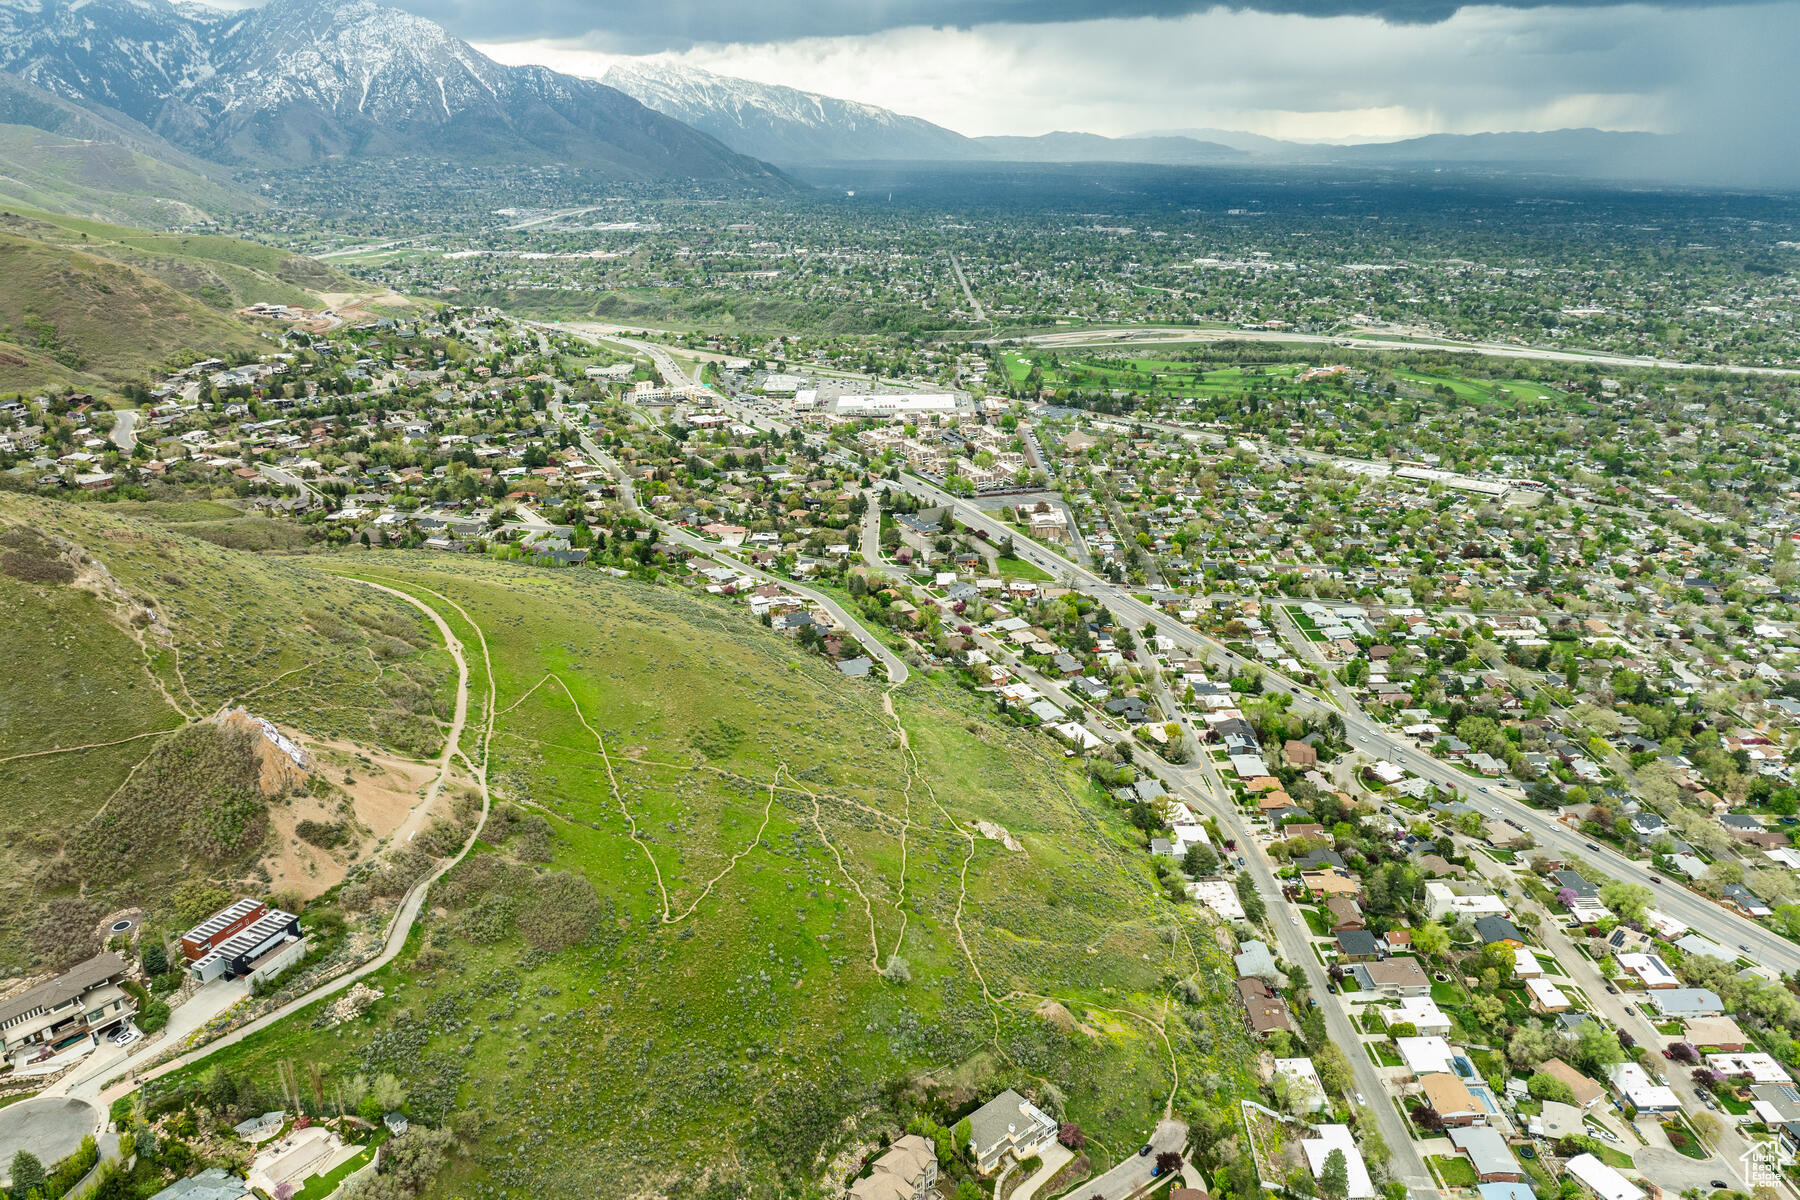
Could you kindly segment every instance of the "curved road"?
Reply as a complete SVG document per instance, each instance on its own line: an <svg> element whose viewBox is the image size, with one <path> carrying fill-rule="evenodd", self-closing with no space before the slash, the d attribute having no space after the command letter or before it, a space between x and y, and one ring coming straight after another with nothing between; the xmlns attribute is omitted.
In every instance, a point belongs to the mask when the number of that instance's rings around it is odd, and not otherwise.
<svg viewBox="0 0 1800 1200"><path fill-rule="evenodd" d="M490 686L486 728L481 741L481 765L470 763L482 797L482 813L474 829L457 854L410 888L391 921L382 952L356 969L323 984L271 1012L230 1033L101 1089L95 1097L104 1104L150 1080L190 1065L227 1046L234 1045L319 1000L343 990L391 962L403 948L432 885L467 855L484 828L490 806L487 778L487 748L494 719L493 676L484 641L483 654ZM457 666L458 683L454 717L439 764L439 774L427 791L427 806L441 791L455 758L461 756L460 741L465 728L468 708L469 676L465 648L438 611L400 589L352 576L345 576L406 601L429 617L438 629Z"/></svg>
<svg viewBox="0 0 1800 1200"><path fill-rule="evenodd" d="M707 541L665 521L642 507L637 499L634 486L628 474L566 412L560 404L552 405L552 415L575 433L583 450L606 469L618 482L621 497L630 509L652 525L665 537L735 570L779 586L814 602L855 638L873 658L882 663L891 684L902 685L909 679L909 668L875 634L863 625L830 596L739 560L718 543Z"/></svg>

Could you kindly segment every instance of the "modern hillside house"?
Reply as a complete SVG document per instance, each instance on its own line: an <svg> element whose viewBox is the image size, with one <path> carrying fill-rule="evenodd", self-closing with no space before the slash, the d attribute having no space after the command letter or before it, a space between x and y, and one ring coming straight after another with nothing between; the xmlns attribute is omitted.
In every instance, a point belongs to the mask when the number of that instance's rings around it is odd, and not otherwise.
<svg viewBox="0 0 1800 1200"><path fill-rule="evenodd" d="M261 977L284 969L304 955L305 943L297 916L252 899L243 899L204 920L180 939L190 974L197 982L206 983L218 978Z"/></svg>

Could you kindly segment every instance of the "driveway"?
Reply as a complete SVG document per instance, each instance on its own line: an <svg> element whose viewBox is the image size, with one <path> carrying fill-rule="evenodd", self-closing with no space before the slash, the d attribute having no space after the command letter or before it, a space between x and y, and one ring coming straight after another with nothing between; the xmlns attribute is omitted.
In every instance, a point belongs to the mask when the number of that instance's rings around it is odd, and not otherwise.
<svg viewBox="0 0 1800 1200"><path fill-rule="evenodd" d="M1081 1185L1078 1190L1085 1199L1124 1200L1152 1182L1156 1155L1164 1151L1182 1151L1186 1144L1189 1129L1182 1121L1162 1120L1150 1138L1151 1150L1146 1154L1135 1153L1099 1177Z"/></svg>
<svg viewBox="0 0 1800 1200"><path fill-rule="evenodd" d="M1054 1143L1040 1153L1041 1167L1017 1186L1011 1194L1010 1200L1033 1200L1042 1186L1046 1183L1074 1157L1074 1152L1059 1143Z"/></svg>
<svg viewBox="0 0 1800 1200"><path fill-rule="evenodd" d="M28 1150L48 1168L75 1151L85 1136L99 1133L103 1115L96 1106L84 1100L65 1097L41 1097L16 1103L0 1110L0 1183L9 1185L12 1159L19 1150Z"/></svg>

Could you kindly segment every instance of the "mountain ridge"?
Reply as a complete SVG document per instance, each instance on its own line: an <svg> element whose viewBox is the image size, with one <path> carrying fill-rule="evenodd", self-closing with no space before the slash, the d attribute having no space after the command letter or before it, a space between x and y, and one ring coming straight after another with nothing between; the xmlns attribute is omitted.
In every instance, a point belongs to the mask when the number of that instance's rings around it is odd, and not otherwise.
<svg viewBox="0 0 1800 1200"><path fill-rule="evenodd" d="M1339 144L1292 141L1250 133L1206 128L1161 130L1116 137L1077 131L1059 131L1038 135L967 136L931 122L876 106L779 85L764 84L671 63L653 61L611 65L602 81L744 153L770 161L800 165L843 161L900 162L1128 163L1150 165L1276 165L1419 166L1432 164L1567 169L1574 167L1593 174L1626 176L1663 158L1671 139L1664 135L1590 129L1426 135L1418 138Z"/></svg>
<svg viewBox="0 0 1800 1200"><path fill-rule="evenodd" d="M772 162L887 161L1052 161L1209 163L1231 161L1243 156L1229 147L1188 139L1118 139L1073 130L1030 137L970 137L925 120L876 106L785 86L765 84L665 62L611 66L601 80L652 108L712 136L742 153Z"/></svg>
<svg viewBox="0 0 1800 1200"><path fill-rule="evenodd" d="M122 114L190 153L215 162L262 167L303 165L343 158L426 155L459 161L593 167L632 181L683 179L784 190L794 185L778 172L599 83L534 66L508 67L493 61L431 21L367 0L280 0L260 8L214 17L158 0L0 0L0 68L55 96Z"/></svg>

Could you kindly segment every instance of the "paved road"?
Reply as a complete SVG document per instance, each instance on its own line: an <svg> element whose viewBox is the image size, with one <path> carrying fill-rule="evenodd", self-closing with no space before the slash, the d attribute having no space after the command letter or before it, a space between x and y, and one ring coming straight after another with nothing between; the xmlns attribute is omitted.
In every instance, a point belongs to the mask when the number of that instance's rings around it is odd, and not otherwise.
<svg viewBox="0 0 1800 1200"><path fill-rule="evenodd" d="M68 1097L38 1097L0 1108L0 1186L10 1185L11 1162L18 1150L30 1151L47 1168L75 1151L84 1136L99 1133L104 1123L104 1112L85 1100Z"/></svg>
<svg viewBox="0 0 1800 1200"><path fill-rule="evenodd" d="M1735 375L1800 376L1797 368L1722 365L1658 358L1507 345L1499 343L1447 342L1361 336L1335 336L1273 331L1229 329L1174 329L1163 327L1136 327L1042 334L1014 339L992 339L981 344L1005 344L1020 343L1057 348L1130 346L1217 341L1242 341L1341 346L1367 351L1416 351L1424 349L1441 352L1504 358L1693 371L1719 371Z"/></svg>
<svg viewBox="0 0 1800 1200"><path fill-rule="evenodd" d="M114 445L124 454L129 455L134 451L137 443L135 429L139 419L139 413L132 409L116 410L114 425L109 436Z"/></svg>
<svg viewBox="0 0 1800 1200"><path fill-rule="evenodd" d="M1520 791L1477 780L1424 751L1408 739L1368 717L1348 691L1333 684L1334 706L1262 663L1242 657L1219 642L1177 622L1164 611L1136 600L1127 587L1111 584L1040 543L1006 528L971 501L955 497L913 475L903 475L897 485L935 504L950 506L965 525L987 529L992 537L1011 533L1019 557L1105 602L1118 619L1135 627L1149 621L1185 651L1226 667L1253 666L1262 673L1267 688L1290 694L1296 711L1314 713L1341 712L1351 743L1372 756L1386 759L1445 789L1452 789L1491 814L1494 809L1519 822L1548 853L1567 859L1585 859L1611 876L1644 884L1656 895L1656 908L1730 947L1749 946L1752 958L1788 973L1800 968L1800 947L1759 924L1670 881L1652 883L1647 866L1597 842L1590 845L1582 834L1524 803Z"/></svg>
<svg viewBox="0 0 1800 1200"><path fill-rule="evenodd" d="M134 1075L99 1094L106 1103L147 1081L196 1063L216 1051L246 1039L320 999L338 993L392 961L402 949L432 885L464 858L479 836L489 813L490 799L487 778L487 750L495 714L491 662L484 667L489 680L486 727L481 740L481 765L471 764L482 799L481 817L460 850L436 871L415 883L405 896L390 923L382 952L356 969L315 988L279 1008L218 1039ZM468 713L469 674L465 649L438 611L404 591L366 580L356 581L393 595L423 612L437 627L458 668L458 687L454 713L438 775L430 786L425 803L429 804L445 783L452 761L457 756Z"/></svg>
<svg viewBox="0 0 1800 1200"><path fill-rule="evenodd" d="M1593 962L1579 952L1555 915L1547 912L1537 929L1540 938L1562 967L1569 982L1580 988L1594 1009L1612 1025L1655 1053L1674 1040L1659 1032L1638 1006L1645 995L1608 992L1608 985ZM1751 1188L1741 1179L1742 1157L1750 1145L1728 1114L1720 1114L1723 1129L1715 1156L1706 1160L1693 1160L1671 1149L1653 1155L1648 1164L1644 1157L1651 1150L1633 1150L1635 1160L1646 1177L1669 1186L1651 1167L1662 1164L1680 1169L1671 1178L1682 1180L1674 1190L1723 1178L1738 1180L1747 1192ZM1691 1068L1670 1062L1662 1063L1662 1073L1689 1114L1707 1112L1691 1081ZM1482 876L1497 884L1511 883L1511 871L1487 858L1479 848L1471 848L1470 859Z"/></svg>
<svg viewBox="0 0 1800 1200"><path fill-rule="evenodd" d="M1150 1139L1151 1151L1147 1154L1133 1154L1102 1175L1079 1186L1075 1193L1085 1199L1099 1196L1103 1200L1122 1200L1133 1195L1153 1180L1156 1154L1170 1150L1182 1152L1187 1144L1188 1127L1180 1120L1166 1119L1159 1122Z"/></svg>
<svg viewBox="0 0 1800 1200"><path fill-rule="evenodd" d="M953 273L971 308L976 323L986 323L988 318L984 308L972 291L963 268L957 256L952 254L949 259Z"/></svg>
<svg viewBox="0 0 1800 1200"><path fill-rule="evenodd" d="M861 644L871 657L883 665L890 683L897 685L904 684L909 676L909 668L877 635L865 627L833 598L812 588L772 574L735 557L724 547L701 538L650 513L639 504L630 476L557 404L551 414L576 433L582 449L613 476L619 485L621 499L635 512L656 527L661 535L722 564L811 600L826 612Z"/></svg>

